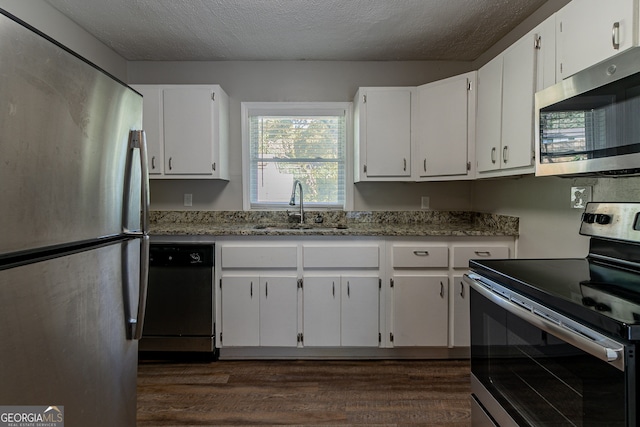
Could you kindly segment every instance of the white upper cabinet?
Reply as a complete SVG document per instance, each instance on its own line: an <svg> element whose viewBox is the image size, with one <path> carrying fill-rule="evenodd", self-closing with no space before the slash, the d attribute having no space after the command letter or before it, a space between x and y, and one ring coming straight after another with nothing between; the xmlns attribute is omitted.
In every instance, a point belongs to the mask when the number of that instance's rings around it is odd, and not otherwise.
<svg viewBox="0 0 640 427"><path fill-rule="evenodd" d="M163 141L163 137L161 125L162 121L162 91L158 85L132 85L133 88L143 95L143 128L146 134L148 165L150 177L153 178L164 173Z"/></svg>
<svg viewBox="0 0 640 427"><path fill-rule="evenodd" d="M476 136L477 177L487 177L534 173L533 153L534 134L534 93L545 85L551 85L555 80L552 71L554 30L548 20L519 40L484 66L478 72L478 94Z"/></svg>
<svg viewBox="0 0 640 427"><path fill-rule="evenodd" d="M557 73L559 80L569 77L579 71L604 60L637 44L637 28L637 0L617 0L613 1L593 0L573 0L557 13Z"/></svg>
<svg viewBox="0 0 640 427"><path fill-rule="evenodd" d="M192 179L228 179L228 160L229 100L227 94L217 85L134 85L133 88L143 93L143 127L146 131L149 150L148 157L151 178Z"/></svg>
<svg viewBox="0 0 640 427"><path fill-rule="evenodd" d="M413 169L418 180L440 180L467 179L472 175L471 166L474 151L475 117L475 88L476 72L472 72L423 85L417 88L417 109L415 129L417 134L415 140L415 161Z"/></svg>
<svg viewBox="0 0 640 427"><path fill-rule="evenodd" d="M411 176L412 116L412 104L415 92L415 87L370 87L359 89L354 99L355 111L355 166L354 177L355 181L409 181Z"/></svg>

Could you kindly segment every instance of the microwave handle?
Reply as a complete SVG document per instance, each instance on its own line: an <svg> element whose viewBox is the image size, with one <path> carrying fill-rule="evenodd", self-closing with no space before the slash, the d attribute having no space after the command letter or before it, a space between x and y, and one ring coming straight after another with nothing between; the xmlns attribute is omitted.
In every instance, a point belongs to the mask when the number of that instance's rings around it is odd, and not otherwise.
<svg viewBox="0 0 640 427"><path fill-rule="evenodd" d="M483 296L507 311L521 319L543 330L601 360L606 362L624 372L623 347L613 348L599 343L595 340L580 333L559 325L540 316L513 302L502 296L495 293L481 282L473 278L466 273L462 279L473 289ZM594 335L598 335L594 331Z"/></svg>

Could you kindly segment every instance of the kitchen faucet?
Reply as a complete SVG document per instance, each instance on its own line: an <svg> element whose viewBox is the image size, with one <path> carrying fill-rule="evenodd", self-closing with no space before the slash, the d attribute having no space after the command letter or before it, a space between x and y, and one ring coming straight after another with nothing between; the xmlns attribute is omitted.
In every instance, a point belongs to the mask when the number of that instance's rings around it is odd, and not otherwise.
<svg viewBox="0 0 640 427"><path fill-rule="evenodd" d="M304 224L304 219L303 196L303 190L302 185L300 181L296 179L293 184L292 192L291 197L289 204L290 206L294 206L295 204L296 187L299 186L300 198L300 211L299 216L300 220L299 224Z"/></svg>

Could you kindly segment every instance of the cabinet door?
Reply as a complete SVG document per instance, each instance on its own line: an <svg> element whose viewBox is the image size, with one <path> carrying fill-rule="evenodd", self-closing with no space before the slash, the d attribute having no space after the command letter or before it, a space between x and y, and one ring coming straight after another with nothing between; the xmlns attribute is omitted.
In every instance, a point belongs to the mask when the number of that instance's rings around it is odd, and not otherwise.
<svg viewBox="0 0 640 427"><path fill-rule="evenodd" d="M339 276L328 276L326 277L305 277L303 293L303 333L305 347L340 347L341 302L341 284Z"/></svg>
<svg viewBox="0 0 640 427"><path fill-rule="evenodd" d="M212 156L214 132L213 127L213 107L212 90L204 88L167 88L163 91L165 167L165 175L212 175L213 171Z"/></svg>
<svg viewBox="0 0 640 427"><path fill-rule="evenodd" d="M143 128L146 134L148 165L149 175L161 175L163 172L163 138L162 121L163 121L161 88L157 85L132 85L134 89L143 95Z"/></svg>
<svg viewBox="0 0 640 427"><path fill-rule="evenodd" d="M377 347L379 343L379 279L375 277L349 277L343 276L341 282L341 345L347 347L365 346L370 347Z"/></svg>
<svg viewBox="0 0 640 427"><path fill-rule="evenodd" d="M477 172L482 172L500 169L499 161L501 141L502 111L502 85L503 55L499 55L478 70L477 89L477 104L476 145Z"/></svg>
<svg viewBox="0 0 640 427"><path fill-rule="evenodd" d="M297 307L298 302L297 293L297 280L295 276L289 277L274 276L270 277L260 276L260 299L259 316L260 346L277 347L297 347L297 316L298 312Z"/></svg>
<svg viewBox="0 0 640 427"><path fill-rule="evenodd" d="M366 177L407 177L411 175L410 165L411 135L411 106L412 88L385 88L378 90L368 90L362 94L367 97L362 107L365 121L362 127L366 148Z"/></svg>
<svg viewBox="0 0 640 427"><path fill-rule="evenodd" d="M499 168L503 169L529 166L533 165L534 119L534 97L536 85L535 38L533 34L529 34L515 43L504 53L503 64L502 99L502 118L501 147L497 157L501 159Z"/></svg>
<svg viewBox="0 0 640 427"><path fill-rule="evenodd" d="M244 276L242 277L222 277L221 290L221 328L222 338L221 343L223 347L240 346L256 346L260 345L259 286L259 276Z"/></svg>
<svg viewBox="0 0 640 427"><path fill-rule="evenodd" d="M468 149L468 95L469 75L465 74L418 87L417 91L418 103L417 126L418 130L417 141L417 173L422 177L454 175L467 175Z"/></svg>
<svg viewBox="0 0 640 427"><path fill-rule="evenodd" d="M448 343L448 276L393 276L393 343L395 347L406 346L431 346L446 347Z"/></svg>
<svg viewBox="0 0 640 427"><path fill-rule="evenodd" d="M573 0L557 13L557 74L560 80L570 76L581 70L589 67L633 46L634 42L634 25L637 25L634 10L634 0L619 0L613 1L591 0ZM614 33L619 45L614 45Z"/></svg>
<svg viewBox="0 0 640 427"><path fill-rule="evenodd" d="M466 283L462 280L462 276L455 276L453 279L452 293L453 291L453 314L452 318L453 338L453 347L466 347L470 346L470 325L469 288Z"/></svg>

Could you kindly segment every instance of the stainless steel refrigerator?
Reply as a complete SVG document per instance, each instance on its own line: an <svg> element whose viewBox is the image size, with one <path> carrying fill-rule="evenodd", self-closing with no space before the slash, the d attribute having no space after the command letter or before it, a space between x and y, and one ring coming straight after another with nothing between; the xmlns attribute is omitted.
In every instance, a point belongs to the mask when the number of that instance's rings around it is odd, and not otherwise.
<svg viewBox="0 0 640 427"><path fill-rule="evenodd" d="M148 249L147 223L148 195L144 134L141 130L142 116L142 96L72 52L0 9L0 405L43 405L64 408L64 426L134 426L136 413L137 340L141 334L146 292Z"/></svg>

